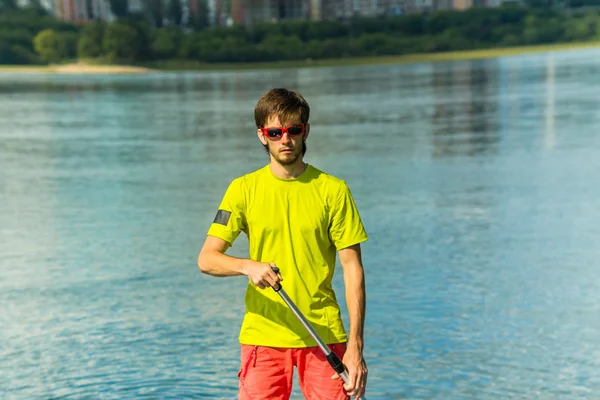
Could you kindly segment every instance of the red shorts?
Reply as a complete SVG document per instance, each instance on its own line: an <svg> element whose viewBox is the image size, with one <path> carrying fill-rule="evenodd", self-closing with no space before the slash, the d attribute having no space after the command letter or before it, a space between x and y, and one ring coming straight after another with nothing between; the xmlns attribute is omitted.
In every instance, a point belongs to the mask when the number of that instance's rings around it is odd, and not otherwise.
<svg viewBox="0 0 600 400"><path fill-rule="evenodd" d="M277 348L247 345L241 345L241 367L238 375L240 379L239 388L239 400L288 400L291 394L294 366L298 371L298 376L302 392L307 400L350 400L343 387L343 379L330 379L336 372L331 368L320 347L298 348ZM331 350L342 359L346 349L346 343L328 345Z"/></svg>

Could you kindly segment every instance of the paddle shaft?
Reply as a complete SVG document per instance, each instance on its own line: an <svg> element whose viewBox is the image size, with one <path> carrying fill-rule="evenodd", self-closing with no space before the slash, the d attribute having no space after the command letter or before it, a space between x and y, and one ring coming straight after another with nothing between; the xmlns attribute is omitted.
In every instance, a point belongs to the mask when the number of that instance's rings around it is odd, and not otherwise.
<svg viewBox="0 0 600 400"><path fill-rule="evenodd" d="M318 334L284 290L280 283L278 286L272 288L276 291L306 329L310 335L316 342L325 355L330 365L342 378L345 383L349 383L349 379L347 373L343 364L339 357L333 352L330 349L320 337ZM362 397L357 397L356 400L367 400L364 396ZM273 272L279 273L279 268L273 268Z"/></svg>

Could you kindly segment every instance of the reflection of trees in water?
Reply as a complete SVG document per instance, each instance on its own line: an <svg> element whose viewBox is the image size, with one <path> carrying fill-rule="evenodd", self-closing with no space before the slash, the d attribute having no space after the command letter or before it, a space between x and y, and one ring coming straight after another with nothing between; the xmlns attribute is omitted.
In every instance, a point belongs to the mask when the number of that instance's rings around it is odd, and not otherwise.
<svg viewBox="0 0 600 400"><path fill-rule="evenodd" d="M71 159L77 156L87 157L96 164L103 160L126 165L141 165L157 161L165 161L165 153L172 154L176 150L182 151L184 157L196 160L218 160L223 147L238 149L240 154L249 147L249 138L255 139L250 144L257 144L255 151L262 151L256 139L252 110L265 82L251 84L245 74L233 73L166 73L132 76L53 77L45 80L28 79L0 85L0 92L44 96L51 100L47 102L51 116L45 126L70 140L51 142L60 149L61 156ZM189 154L192 148L201 149L201 154ZM294 80L291 71L284 74L287 80Z"/></svg>
<svg viewBox="0 0 600 400"><path fill-rule="evenodd" d="M433 75L433 89L436 99L432 121L434 152L434 157L440 157L456 155L466 155L470 156L493 153L497 151L499 136L496 114L498 110L497 99L497 78L493 75L496 68L491 68L488 62L482 61L473 61L449 66L445 64L439 65Z"/></svg>
<svg viewBox="0 0 600 400"><path fill-rule="evenodd" d="M429 118L430 114L428 107L423 107L424 89L429 86L430 77L429 70L424 74L419 66L392 65L394 66L378 66L354 68L335 68L319 71L319 79L312 82L310 93L315 93L313 106L319 109L318 120L320 124L331 125L335 128L341 125L353 128L360 128L362 132L368 132L371 139L381 139L389 136L389 131L394 130L404 134L413 134L419 130L412 125Z"/></svg>

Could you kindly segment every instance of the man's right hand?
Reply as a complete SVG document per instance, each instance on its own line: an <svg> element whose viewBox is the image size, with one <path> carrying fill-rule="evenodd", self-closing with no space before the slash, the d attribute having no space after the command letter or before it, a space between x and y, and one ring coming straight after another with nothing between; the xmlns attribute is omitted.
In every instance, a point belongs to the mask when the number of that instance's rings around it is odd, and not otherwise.
<svg viewBox="0 0 600 400"><path fill-rule="evenodd" d="M277 287L278 285L283 279L280 273L275 273L272 268L277 266L273 263L258 262L249 260L244 269L243 273L249 278L252 283L261 289L264 289L270 287Z"/></svg>

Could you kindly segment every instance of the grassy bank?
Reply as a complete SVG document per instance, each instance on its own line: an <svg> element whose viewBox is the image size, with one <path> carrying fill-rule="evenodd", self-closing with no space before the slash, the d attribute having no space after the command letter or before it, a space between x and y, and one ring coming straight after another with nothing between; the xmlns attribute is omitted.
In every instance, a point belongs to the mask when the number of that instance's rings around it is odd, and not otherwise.
<svg viewBox="0 0 600 400"><path fill-rule="evenodd" d="M600 41L589 42L515 47L478 50L434 53L413 54L407 55L370 57L350 58L315 60L303 60L257 63L220 63L212 64L186 61L180 62L174 60L154 63L148 66L160 70L207 70L211 71L257 69L289 68L308 67L368 65L403 64L426 62L432 62L495 58L539 53L574 50L600 47Z"/></svg>
<svg viewBox="0 0 600 400"><path fill-rule="evenodd" d="M316 60L289 61L258 63L217 63L213 64L196 62L171 60L167 61L157 62L143 66L105 65L94 65L78 63L54 66L0 66L0 73L5 72L83 74L120 74L145 73L157 70L170 71L192 71L196 70L211 71L284 68L337 66L403 64L425 62L431 62L484 59L540 53L563 51L600 47L600 41L573 43L488 49L480 50L417 54L394 56L351 58Z"/></svg>

